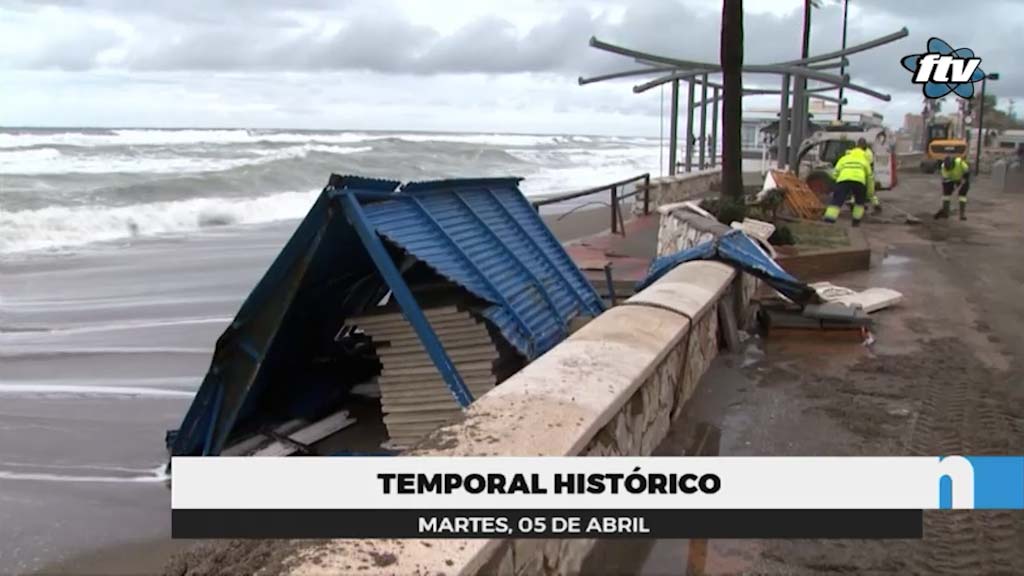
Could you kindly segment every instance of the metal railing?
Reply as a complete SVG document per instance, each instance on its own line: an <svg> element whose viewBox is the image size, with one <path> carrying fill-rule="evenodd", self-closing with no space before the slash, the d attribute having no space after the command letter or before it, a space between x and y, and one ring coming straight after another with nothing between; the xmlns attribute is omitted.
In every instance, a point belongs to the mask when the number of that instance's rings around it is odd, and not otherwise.
<svg viewBox="0 0 1024 576"><path fill-rule="evenodd" d="M651 176L649 172L626 179L579 191L550 196L531 202L535 210L539 213L542 206L560 203L570 200L604 192L610 192L611 222L611 232L625 234L625 224L620 203L624 200L643 194L643 215L650 214L650 184ZM621 189L628 184L642 182L642 185L627 193L621 193Z"/></svg>

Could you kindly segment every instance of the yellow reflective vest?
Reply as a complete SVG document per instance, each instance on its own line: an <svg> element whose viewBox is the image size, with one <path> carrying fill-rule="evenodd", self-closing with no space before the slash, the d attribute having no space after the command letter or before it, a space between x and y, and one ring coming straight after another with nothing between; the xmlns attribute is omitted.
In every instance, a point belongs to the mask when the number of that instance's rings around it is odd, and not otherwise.
<svg viewBox="0 0 1024 576"><path fill-rule="evenodd" d="M836 163L833 173L833 177L836 182L853 181L866 185L869 181L873 180L873 176L871 162L863 149L855 147L848 150Z"/></svg>
<svg viewBox="0 0 1024 576"><path fill-rule="evenodd" d="M948 170L945 168L944 163L941 167L940 173L943 181L956 182L960 182L965 174L969 172L969 166L966 161L959 157L954 159L954 163L952 168Z"/></svg>

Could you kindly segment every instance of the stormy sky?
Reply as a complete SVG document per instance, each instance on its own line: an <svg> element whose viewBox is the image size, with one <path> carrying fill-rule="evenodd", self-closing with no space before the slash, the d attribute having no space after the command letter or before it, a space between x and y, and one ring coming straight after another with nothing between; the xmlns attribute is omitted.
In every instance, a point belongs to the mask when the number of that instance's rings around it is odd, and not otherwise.
<svg viewBox="0 0 1024 576"><path fill-rule="evenodd" d="M471 0L147 0L8 0L0 4L0 126L189 126L540 132L658 135L662 91L632 94L634 79L579 87L576 77L634 67L629 60L588 48L589 36L651 52L713 62L719 57L719 0ZM1020 31L1024 29L1024 2L983 0L966 3L947 0L850 0L849 45L908 27L911 33L905 40L851 58L850 74L859 82L894 95L890 104L851 94L851 106L884 112L888 123L898 126L904 113L921 109L921 94L899 62L901 56L922 52L931 35L975 50L986 72L1001 72L1002 80L989 85L1003 106L1024 94L1024 77L1014 65ZM800 50L801 0L746 0L745 61L751 64L797 58ZM826 0L814 13L812 54L840 47L842 10L839 0ZM747 86L778 87L776 77L748 75ZM747 108L774 105L777 97L746 98Z"/></svg>

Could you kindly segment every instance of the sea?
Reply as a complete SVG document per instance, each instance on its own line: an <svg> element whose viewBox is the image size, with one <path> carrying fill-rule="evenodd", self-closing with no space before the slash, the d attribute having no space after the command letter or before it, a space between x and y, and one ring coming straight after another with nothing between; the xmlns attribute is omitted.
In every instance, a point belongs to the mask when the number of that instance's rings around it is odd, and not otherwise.
<svg viewBox="0 0 1024 576"><path fill-rule="evenodd" d="M194 234L218 228L301 218L332 172L411 181L461 177L517 176L524 178L521 189L531 197L601 185L649 171L656 176L663 166L663 151L658 138L574 135L486 134L218 129L8 129L0 130L0 255L42 251L65 251L92 244L141 237Z"/></svg>
<svg viewBox="0 0 1024 576"><path fill-rule="evenodd" d="M0 129L0 574L44 572L145 573L161 571L161 555L172 549L165 432L178 427L209 365L216 341L334 172L409 181L460 177L519 176L523 192L534 197L589 188L661 168L659 139L608 136L268 130L73 129ZM548 222L558 234L572 223L568 219ZM607 218L593 218L601 230Z"/></svg>

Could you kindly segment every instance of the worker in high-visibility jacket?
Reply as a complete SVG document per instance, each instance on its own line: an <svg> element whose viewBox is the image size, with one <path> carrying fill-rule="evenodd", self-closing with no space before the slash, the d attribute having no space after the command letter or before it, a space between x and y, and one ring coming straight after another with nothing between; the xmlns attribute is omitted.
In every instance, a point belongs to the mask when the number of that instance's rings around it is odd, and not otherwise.
<svg viewBox="0 0 1024 576"><path fill-rule="evenodd" d="M876 193L876 183L873 176L867 183L867 198L873 208L873 212L877 214L882 212L882 208L878 197ZM859 138L857 144L858 147L865 151L865 154L871 166L873 175L875 166L873 153L865 138Z"/></svg>
<svg viewBox="0 0 1024 576"><path fill-rule="evenodd" d="M830 202L825 211L824 220L829 223L834 223L838 218L841 208L851 194L855 200L851 212L853 226L859 226L864 214L867 197L867 183L873 180L874 176L871 165L863 149L856 147L852 147L836 163L833 174L834 184Z"/></svg>
<svg viewBox="0 0 1024 576"><path fill-rule="evenodd" d="M948 156L943 160L940 171L942 182L942 191L943 197L942 208L934 215L934 219L949 218L951 198L954 191L958 189L960 220L966 220L966 212L967 194L969 190L970 169L968 163L960 157Z"/></svg>

